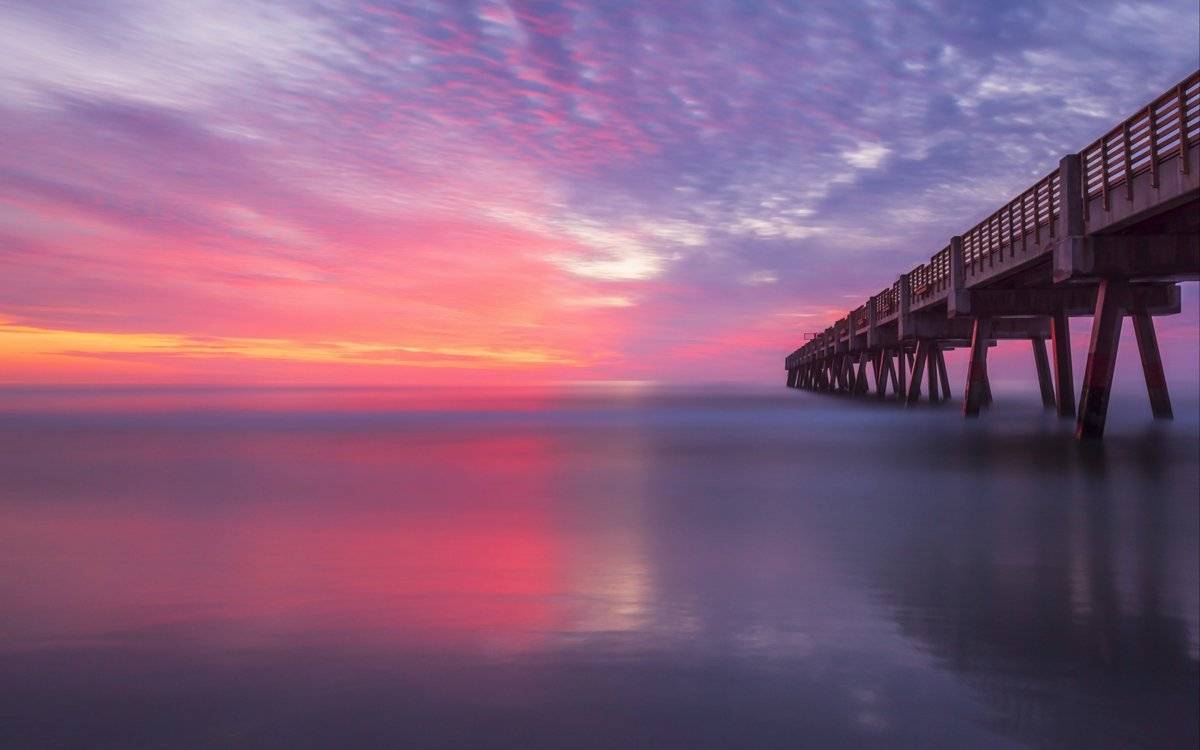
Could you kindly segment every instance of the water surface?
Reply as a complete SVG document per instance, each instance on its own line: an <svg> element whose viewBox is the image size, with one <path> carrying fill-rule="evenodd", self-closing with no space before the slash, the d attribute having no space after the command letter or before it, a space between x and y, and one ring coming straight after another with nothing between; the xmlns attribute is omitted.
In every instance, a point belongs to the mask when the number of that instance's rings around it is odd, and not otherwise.
<svg viewBox="0 0 1200 750"><path fill-rule="evenodd" d="M1200 407L1179 402L1174 424L1152 424L1137 397L1117 402L1104 446L1078 446L1068 426L1040 412L1034 396L1014 397L971 424L948 408L908 410L790 391L684 392L634 388L499 392L294 390L9 390L0 403L0 747L268 747L1195 747L1198 740Z"/></svg>

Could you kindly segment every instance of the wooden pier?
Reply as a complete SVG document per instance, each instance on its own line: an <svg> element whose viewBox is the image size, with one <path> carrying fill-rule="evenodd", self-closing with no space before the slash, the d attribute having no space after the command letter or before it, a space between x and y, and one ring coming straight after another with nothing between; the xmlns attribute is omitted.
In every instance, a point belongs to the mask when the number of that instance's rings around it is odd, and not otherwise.
<svg viewBox="0 0 1200 750"><path fill-rule="evenodd" d="M987 364L988 349L1001 339L1022 339L1030 341L1044 407L1075 420L1078 439L1102 437L1121 328L1126 315L1132 320L1154 418L1172 418L1172 409L1152 318L1181 312L1179 281L1200 279L1200 74L1198 70L1078 153L1063 156L1057 168L916 267L794 351L785 360L788 387L884 398L891 393L909 405L919 402L923 387L932 403L949 398L950 388L943 352L968 346L970 354L963 400L964 415L974 417L992 401ZM1071 316L1092 316L1091 342L1076 410L1068 321Z"/></svg>

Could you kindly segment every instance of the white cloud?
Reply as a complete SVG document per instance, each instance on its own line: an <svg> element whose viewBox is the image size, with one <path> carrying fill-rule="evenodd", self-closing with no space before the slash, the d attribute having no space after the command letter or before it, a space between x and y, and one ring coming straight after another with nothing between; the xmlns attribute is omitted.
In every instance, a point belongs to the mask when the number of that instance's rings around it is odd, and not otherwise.
<svg viewBox="0 0 1200 750"><path fill-rule="evenodd" d="M777 283L778 277L773 271L761 270L744 274L740 279L742 284L753 286Z"/></svg>
<svg viewBox="0 0 1200 750"><path fill-rule="evenodd" d="M619 281L632 281L649 280L661 275L663 268L662 259L633 247L611 248L588 256L562 255L549 258L552 263L569 272L581 276L600 280Z"/></svg>
<svg viewBox="0 0 1200 750"><path fill-rule="evenodd" d="M791 220L784 216L763 218L752 216L743 216L738 218L726 228L733 234L746 234L766 239L782 238L787 239L803 239L821 234L826 231L823 227L818 227L799 223Z"/></svg>
<svg viewBox="0 0 1200 750"><path fill-rule="evenodd" d="M707 231L704 226L687 221L677 220L655 220L641 222L638 227L639 232L655 239L689 247L703 246L707 241Z"/></svg>
<svg viewBox="0 0 1200 750"><path fill-rule="evenodd" d="M884 159L891 153L891 149L879 143L861 142L855 149L841 152L841 156L853 167L861 169L873 169L881 165Z"/></svg>
<svg viewBox="0 0 1200 750"><path fill-rule="evenodd" d="M593 279L615 281L638 281L656 278L664 272L667 264L684 256L680 249L703 246L708 242L707 230L703 225L679 219L649 219L636 216L602 221L573 214L541 218L525 211L490 206L484 214L527 230L568 240L580 249L562 252L546 257L549 262L573 274ZM631 229L613 228L613 223Z"/></svg>
<svg viewBox="0 0 1200 750"><path fill-rule="evenodd" d="M564 305L570 307L601 308L622 308L635 306L635 302L627 297L611 295L613 296L594 296L574 298L570 298L563 301Z"/></svg>
<svg viewBox="0 0 1200 750"><path fill-rule="evenodd" d="M551 262L576 275L603 280L649 280L662 274L666 258L645 245L640 238L632 233L613 230L594 220L573 218L550 220L548 225L587 248L582 254L564 255L551 258Z"/></svg>

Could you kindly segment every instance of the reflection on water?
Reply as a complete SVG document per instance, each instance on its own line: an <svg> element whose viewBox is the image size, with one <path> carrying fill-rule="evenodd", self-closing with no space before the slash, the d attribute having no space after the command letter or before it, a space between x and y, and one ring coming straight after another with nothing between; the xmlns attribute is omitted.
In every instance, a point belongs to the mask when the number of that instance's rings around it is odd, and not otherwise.
<svg viewBox="0 0 1200 750"><path fill-rule="evenodd" d="M9 392L0 405L0 747L620 747L850 747L1193 746L1197 744L1200 430L1196 404L1180 405L1176 424L1151 427L1138 411L1114 415L1104 447L1076 446L1066 425L1040 414L1035 398L968 424L943 409L912 412L799 394L532 393L473 396L443 392L280 391L79 393Z"/></svg>

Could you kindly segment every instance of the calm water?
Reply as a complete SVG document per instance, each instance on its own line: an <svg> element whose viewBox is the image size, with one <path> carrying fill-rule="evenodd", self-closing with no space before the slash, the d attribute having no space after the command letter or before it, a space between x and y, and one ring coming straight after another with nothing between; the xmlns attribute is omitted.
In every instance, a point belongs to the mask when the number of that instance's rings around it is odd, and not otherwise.
<svg viewBox="0 0 1200 750"><path fill-rule="evenodd" d="M608 748L637 747L1196 747L1198 736L1200 408L1186 402L1170 427L1151 425L1143 396L1119 400L1104 448L1084 449L1069 440L1069 426L1041 414L1034 396L1004 400L978 423L965 424L952 408L911 412L777 389L758 393L629 391L463 393L340 391L5 392L0 408L0 747L399 747Z"/></svg>

